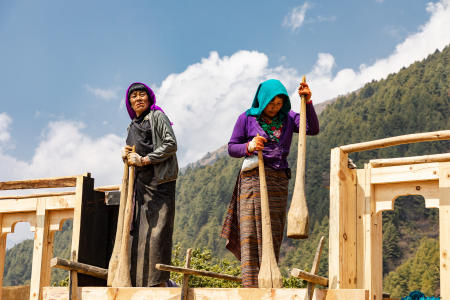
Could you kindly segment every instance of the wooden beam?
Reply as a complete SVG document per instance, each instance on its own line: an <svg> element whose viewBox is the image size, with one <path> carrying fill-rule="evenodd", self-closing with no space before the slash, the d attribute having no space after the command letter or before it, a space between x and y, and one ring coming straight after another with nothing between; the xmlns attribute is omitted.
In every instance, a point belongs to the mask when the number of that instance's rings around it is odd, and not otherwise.
<svg viewBox="0 0 450 300"><path fill-rule="evenodd" d="M103 268L98 267L82 263L72 261L57 257L55 257L50 260L50 267L57 268L70 271L76 271L76 272L92 276L103 279L107 279L108 270Z"/></svg>
<svg viewBox="0 0 450 300"><path fill-rule="evenodd" d="M241 282L242 278L230 275L213 272L209 271L199 270L187 268L177 267L169 265L161 264L156 264L156 269L164 271L174 272L192 275L203 276L215 278L232 281Z"/></svg>
<svg viewBox="0 0 450 300"><path fill-rule="evenodd" d="M450 281L450 162L445 163L441 163L439 169L439 190L440 196L439 219L440 254L440 295L442 299L450 299L450 285L448 284Z"/></svg>
<svg viewBox="0 0 450 300"><path fill-rule="evenodd" d="M356 169L348 169L348 154L344 153L340 148L335 148L331 150L330 169L330 219L329 242L329 272L330 288L336 289L341 288L350 289L356 287L356 183Z"/></svg>
<svg viewBox="0 0 450 300"><path fill-rule="evenodd" d="M288 288L190 288L190 299L214 300L221 299L246 300L271 300L302 299L305 295L306 289ZM132 287L128 288L94 287L83 287L79 289L83 299L107 300L152 299L159 299L164 300L180 298L181 288L140 288ZM368 300L368 290L344 289L340 290L326 289L315 289L315 300ZM44 290L45 299L60 300L68 300L68 289L65 287L45 287Z"/></svg>
<svg viewBox="0 0 450 300"><path fill-rule="evenodd" d="M28 189L52 188L74 187L76 186L76 180L77 176L70 176L66 177L59 177L39 179L26 180L14 181L0 182L0 190L5 190Z"/></svg>
<svg viewBox="0 0 450 300"><path fill-rule="evenodd" d="M120 190L120 186L118 185L113 185L109 186L102 186L94 188L95 191L105 192L110 191L118 191Z"/></svg>
<svg viewBox="0 0 450 300"><path fill-rule="evenodd" d="M392 166L411 164L431 163L434 162L445 162L450 161L450 153L442 153L444 154L439 154L419 156L407 157L398 158L382 159L378 159L370 160L370 163L373 168Z"/></svg>
<svg viewBox="0 0 450 300"><path fill-rule="evenodd" d="M342 146L340 148L346 153L356 152L369 150L405 144L420 142L445 140L450 139L450 130L443 130L441 131L430 132L424 133L419 133L404 135L393 137L370 141Z"/></svg>
<svg viewBox="0 0 450 300"><path fill-rule="evenodd" d="M416 195L424 196L426 208L439 208L439 187L437 181L416 181L414 182L404 182L385 184L377 184L374 188L374 199L376 207L375 211L376 213L388 210L393 210L395 199L401 196Z"/></svg>
<svg viewBox="0 0 450 300"><path fill-rule="evenodd" d="M327 287L328 285L328 278L310 273L300 269L293 268L291 272L290 271L291 276L305 280L314 284L318 284Z"/></svg>
<svg viewBox="0 0 450 300"><path fill-rule="evenodd" d="M66 195L75 195L75 192L71 191L72 192L65 192L51 193L35 194L16 196L2 196L1 195L0 200L9 199L17 199L15 200L22 199L36 198L45 197L63 196Z"/></svg>
<svg viewBox="0 0 450 300"><path fill-rule="evenodd" d="M184 274L183 277L182 289L181 296L181 300L187 300L188 298L188 294L189 284L188 286L189 280L189 274ZM190 248L188 248L186 254L185 268L190 268L190 264L191 258L192 249Z"/></svg>
<svg viewBox="0 0 450 300"><path fill-rule="evenodd" d="M365 169L357 169L356 201L357 220L356 221L357 232L356 237L356 252L357 250L356 259L357 268L356 285L356 289L364 289L364 270L366 262L364 258L365 250L365 234L364 221L366 217L365 214L366 210L365 187L366 174Z"/></svg>
<svg viewBox="0 0 450 300"><path fill-rule="evenodd" d="M48 242L49 232L49 218L46 211L45 201L41 198L37 201L36 220L36 224L34 241L33 254L32 268L30 284L30 300L42 300L41 289L44 285L44 281L49 277L42 273L47 272L46 267L46 258Z"/></svg>
<svg viewBox="0 0 450 300"><path fill-rule="evenodd" d="M17 199L1 200L0 213L6 213L25 212L36 211L37 207L37 203L38 199L43 199L43 201L47 202L47 210L69 209L73 209L75 205L75 195L62 195L60 196L56 196L36 198L30 198L15 200Z"/></svg>
<svg viewBox="0 0 450 300"><path fill-rule="evenodd" d="M371 168L371 184L382 184L386 183L407 182L417 181L434 180L438 181L439 177L439 163L425 163L423 164L404 165L375 168Z"/></svg>

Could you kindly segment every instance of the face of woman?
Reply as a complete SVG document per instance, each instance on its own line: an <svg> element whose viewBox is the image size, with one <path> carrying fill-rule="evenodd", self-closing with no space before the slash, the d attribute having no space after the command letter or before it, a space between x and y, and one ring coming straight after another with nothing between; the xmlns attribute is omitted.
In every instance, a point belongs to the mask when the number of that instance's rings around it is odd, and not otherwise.
<svg viewBox="0 0 450 300"><path fill-rule="evenodd" d="M267 105L263 112L263 115L270 118L271 119L275 117L281 109L283 105L284 101L280 96L275 96Z"/></svg>
<svg viewBox="0 0 450 300"><path fill-rule="evenodd" d="M149 105L149 99L147 93L144 91L135 91L131 93L129 98L132 109L133 109L138 117L145 111L148 109Z"/></svg>

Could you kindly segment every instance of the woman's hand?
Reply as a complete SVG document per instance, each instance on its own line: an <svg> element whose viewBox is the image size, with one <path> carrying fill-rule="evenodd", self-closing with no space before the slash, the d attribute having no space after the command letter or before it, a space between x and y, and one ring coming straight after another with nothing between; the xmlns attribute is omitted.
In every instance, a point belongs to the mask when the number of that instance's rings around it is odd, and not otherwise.
<svg viewBox="0 0 450 300"><path fill-rule="evenodd" d="M127 145L121 150L121 154L123 162L126 162L128 158L127 159L128 154L132 151L132 147Z"/></svg>
<svg viewBox="0 0 450 300"><path fill-rule="evenodd" d="M268 141L263 137L261 136L255 136L247 145L247 150L250 154L251 153L255 151L264 149L264 143Z"/></svg>
<svg viewBox="0 0 450 300"><path fill-rule="evenodd" d="M300 97L303 95L305 96L306 100L307 103L311 103L312 100L310 100L312 95L312 94L307 83L305 83L301 82L299 87L298 89L298 93Z"/></svg>
<svg viewBox="0 0 450 300"><path fill-rule="evenodd" d="M130 165L137 166L144 166L150 164L150 159L146 156L143 157L138 154L134 152L130 152L127 157L129 166Z"/></svg>

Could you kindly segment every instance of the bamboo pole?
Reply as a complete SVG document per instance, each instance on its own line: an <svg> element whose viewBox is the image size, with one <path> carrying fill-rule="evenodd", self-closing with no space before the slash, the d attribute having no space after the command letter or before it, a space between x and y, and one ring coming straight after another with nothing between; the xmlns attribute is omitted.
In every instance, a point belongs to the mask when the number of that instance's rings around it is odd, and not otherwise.
<svg viewBox="0 0 450 300"><path fill-rule="evenodd" d="M450 139L450 130L443 130L441 131L437 131L431 132L410 134L376 140L342 146L340 148L343 152L347 153L363 151L399 145L420 142L445 140Z"/></svg>

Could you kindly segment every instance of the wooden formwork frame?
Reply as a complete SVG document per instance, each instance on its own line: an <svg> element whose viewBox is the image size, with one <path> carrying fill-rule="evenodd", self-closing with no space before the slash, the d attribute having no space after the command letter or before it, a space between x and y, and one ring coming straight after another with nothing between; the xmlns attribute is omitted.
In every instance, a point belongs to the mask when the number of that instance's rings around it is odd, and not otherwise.
<svg viewBox="0 0 450 300"><path fill-rule="evenodd" d="M70 192L48 193L19 196L6 196L0 197L0 300L2 299L2 292L6 239L8 233L13 233L15 225L19 222L26 222L30 224L30 229L34 234L32 269L29 300L41 300L43 287L50 285L51 275L50 260L53 254L53 241L55 232L61 230L65 220L73 219L73 228L71 252L76 261L79 247L81 206L87 190L93 190L93 180L88 173L82 175L54 178L50 178L18 181L0 182L0 190L41 189L75 187L75 191ZM77 276L74 272L72 279L76 287Z"/></svg>
<svg viewBox="0 0 450 300"><path fill-rule="evenodd" d="M392 210L395 199L405 195L420 195L424 197L426 208L439 208L440 252L440 290L442 299L450 299L450 234L450 153L414 157L372 160L361 169L349 169L348 164L348 153L368 150L403 144L427 141L450 140L450 130L408 135L338 147L331 150L330 169L330 221L329 244L329 288L334 289L368 289L370 300L382 299L382 211Z"/></svg>

